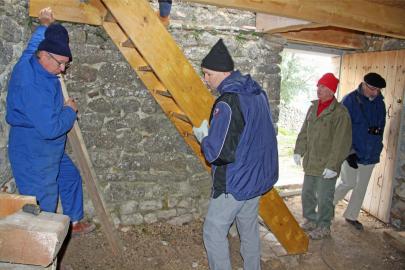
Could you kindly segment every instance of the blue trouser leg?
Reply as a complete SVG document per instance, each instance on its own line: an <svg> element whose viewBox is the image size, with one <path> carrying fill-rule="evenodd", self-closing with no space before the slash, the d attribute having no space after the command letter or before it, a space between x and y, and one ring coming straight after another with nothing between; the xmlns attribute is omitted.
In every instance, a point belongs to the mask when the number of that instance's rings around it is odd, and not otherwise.
<svg viewBox="0 0 405 270"><path fill-rule="evenodd" d="M83 217L83 199L82 180L79 171L66 153L64 153L61 160L59 170L59 174L57 180L63 211L64 214L69 216L72 222L81 220Z"/></svg>
<svg viewBox="0 0 405 270"><path fill-rule="evenodd" d="M259 234L257 220L258 197L245 201L236 201L231 194L223 194L215 199L211 199L207 215L204 222L203 233L204 242L207 253L209 264L211 270L232 270L229 252L229 245L227 237L230 226L236 218L238 228L241 238L241 253L244 260L245 269L257 270L260 269L260 247Z"/></svg>
<svg viewBox="0 0 405 270"><path fill-rule="evenodd" d="M57 207L58 197L58 186L56 180L58 172L59 160L54 158L50 159L46 157L44 158L39 156L34 158L25 153L9 150L9 157L14 177L20 194L24 195L35 196L39 204L42 211L51 212L55 212Z"/></svg>
<svg viewBox="0 0 405 270"><path fill-rule="evenodd" d="M161 13L159 13L161 17L166 17L170 15L171 7L172 6L171 2L159 2L159 12Z"/></svg>

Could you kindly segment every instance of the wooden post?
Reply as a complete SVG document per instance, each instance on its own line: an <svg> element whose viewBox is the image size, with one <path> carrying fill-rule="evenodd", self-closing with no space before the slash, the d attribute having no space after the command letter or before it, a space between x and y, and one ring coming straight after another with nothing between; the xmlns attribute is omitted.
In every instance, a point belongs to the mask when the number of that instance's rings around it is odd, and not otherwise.
<svg viewBox="0 0 405 270"><path fill-rule="evenodd" d="M68 138L73 150L76 159L79 164L80 171L88 192L100 221L103 231L115 255L119 255L122 251L122 247L112 225L111 219L106 209L105 204L99 194L97 183L97 177L93 167L78 123L75 121L74 125L68 134ZM69 97L62 74L59 79L65 101Z"/></svg>

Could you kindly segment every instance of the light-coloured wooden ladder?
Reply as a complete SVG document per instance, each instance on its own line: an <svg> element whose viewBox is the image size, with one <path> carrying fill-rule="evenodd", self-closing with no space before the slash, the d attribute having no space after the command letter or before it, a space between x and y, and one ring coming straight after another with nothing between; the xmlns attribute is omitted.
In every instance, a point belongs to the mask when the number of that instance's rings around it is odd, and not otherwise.
<svg viewBox="0 0 405 270"><path fill-rule="evenodd" d="M214 98L205 86L170 34L161 23L149 3L145 0L130 1L118 0L90 0L85 3L75 0L54 1L50 0L30 0L30 16L36 16L42 8L49 6L53 9L56 19L64 21L77 22L102 26L147 88L156 101L184 139L204 165L206 169L211 170L203 156L199 145L192 133L192 126L199 126L204 119L208 119ZM261 197L259 213L263 220L285 249L289 255L307 252L309 239L299 226L297 222L275 189L273 189Z"/></svg>

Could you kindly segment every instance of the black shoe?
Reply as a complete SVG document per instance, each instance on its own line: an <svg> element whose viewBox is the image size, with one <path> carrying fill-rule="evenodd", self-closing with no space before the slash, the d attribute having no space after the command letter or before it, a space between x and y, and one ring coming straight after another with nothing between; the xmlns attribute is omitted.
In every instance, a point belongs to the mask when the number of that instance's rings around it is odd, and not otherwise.
<svg viewBox="0 0 405 270"><path fill-rule="evenodd" d="M360 222L356 220L354 221L346 218L345 220L347 220L345 221L352 225L358 230L364 230L362 223L360 223Z"/></svg>

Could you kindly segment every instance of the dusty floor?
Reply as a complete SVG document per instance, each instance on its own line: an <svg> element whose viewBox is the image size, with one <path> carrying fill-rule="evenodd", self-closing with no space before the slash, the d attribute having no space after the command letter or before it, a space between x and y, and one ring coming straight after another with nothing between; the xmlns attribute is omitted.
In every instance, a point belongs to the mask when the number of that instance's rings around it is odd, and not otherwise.
<svg viewBox="0 0 405 270"><path fill-rule="evenodd" d="M119 236L125 248L122 257L113 257L101 229L84 237L71 239L65 252L62 263L66 270L96 269L101 270L120 269L124 270L149 269L157 269L161 270L168 269L178 270L187 269L208 269L207 261L202 241L202 222L195 222L179 227L159 223L151 225L120 228ZM344 220L341 213L346 204L342 203L337 206L337 214L332 228L333 234L332 238L321 241L311 241L308 253L294 256L276 256L269 247L269 243L262 243L264 256L268 258L267 262L262 261L262 269L309 269L314 270L329 269L362 270L367 269L396 270L405 269L405 255L398 252L392 248L383 240L382 233L390 228L365 213L361 214L360 220L365 226L365 231L359 232L350 227ZM237 237L230 237L230 246L232 257L233 269L242 269L242 261L239 254L239 242ZM293 213L301 222L301 205L299 195L285 200Z"/></svg>

